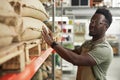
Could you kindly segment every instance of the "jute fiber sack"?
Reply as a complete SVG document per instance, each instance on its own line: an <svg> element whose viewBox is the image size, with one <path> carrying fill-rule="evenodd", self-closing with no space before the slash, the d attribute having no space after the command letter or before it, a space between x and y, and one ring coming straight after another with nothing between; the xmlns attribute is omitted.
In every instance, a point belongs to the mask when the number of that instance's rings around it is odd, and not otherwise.
<svg viewBox="0 0 120 80"><path fill-rule="evenodd" d="M50 2L52 0L39 0L43 3L46 2Z"/></svg>
<svg viewBox="0 0 120 80"><path fill-rule="evenodd" d="M14 12L14 10L7 0L0 0L0 11L6 13L10 14L8 13L10 12Z"/></svg>
<svg viewBox="0 0 120 80"><path fill-rule="evenodd" d="M61 27L58 23L54 23L54 26L55 32L61 32L62 31ZM46 21L44 22L51 31L53 27L52 28L53 24L51 21Z"/></svg>
<svg viewBox="0 0 120 80"><path fill-rule="evenodd" d="M17 24L16 21L18 15L15 13L13 8L9 3L7 0L1 0L0 5L0 23L3 23L10 26L15 26Z"/></svg>
<svg viewBox="0 0 120 80"><path fill-rule="evenodd" d="M20 22L16 20L18 19L17 16L18 16L15 12L13 8L9 3L7 0L1 0L0 5L0 47L3 47L8 45L12 43L13 39L17 34L15 30L16 26L17 26L17 22Z"/></svg>
<svg viewBox="0 0 120 80"><path fill-rule="evenodd" d="M19 15L21 15L22 5L22 4L21 0L7 0L13 8L15 12Z"/></svg>
<svg viewBox="0 0 120 80"><path fill-rule="evenodd" d="M13 37L16 36L15 29L14 31L14 27L11 27L4 24L0 23L0 47L3 47L8 45L12 43Z"/></svg>
<svg viewBox="0 0 120 80"><path fill-rule="evenodd" d="M13 37L11 36L7 36L9 37L1 37L0 40L0 48L7 46L11 44L12 44Z"/></svg>
<svg viewBox="0 0 120 80"><path fill-rule="evenodd" d="M10 4L9 2L10 0L1 0L1 3L0 3L0 23L2 23L8 25L8 26L13 26L15 28L16 32L18 33L20 30L22 24L22 20L21 17L19 15L15 13L14 9L13 8ZM12 0L11 1L12 1ZM15 1L15 0L14 0Z"/></svg>
<svg viewBox="0 0 120 80"><path fill-rule="evenodd" d="M15 28L11 26L11 27L4 24L0 23L0 38L3 37L7 37L12 36L13 37L17 35L14 29Z"/></svg>
<svg viewBox="0 0 120 80"><path fill-rule="evenodd" d="M46 21L50 18L49 17L42 3L38 0L22 0L23 6L22 7L22 11L21 12L22 16L26 16L24 17L28 16L26 17L32 17L38 19L42 21Z"/></svg>
<svg viewBox="0 0 120 80"><path fill-rule="evenodd" d="M11 44L13 40L13 38L17 35L15 31L14 27L10 26L0 23L0 47L3 47Z"/></svg>
<svg viewBox="0 0 120 80"><path fill-rule="evenodd" d="M6 27L0 29L3 30L5 28L7 27L5 26L9 27L11 27L9 26L13 27L17 35L18 34L21 32L22 26L22 18L15 13L11 12L7 13L4 13L0 11L0 23L2 23L1 26L4 26ZM4 31L2 32L4 32L8 33L7 32L6 30ZM3 24L5 25L2 25ZM8 30L8 32L9 32L9 31Z"/></svg>
<svg viewBox="0 0 120 80"><path fill-rule="evenodd" d="M22 17L23 23L23 28L22 26L21 34L20 34L13 40L16 41L22 41L34 39L41 38L41 36L42 26L43 26L47 29L48 29L46 25L41 21L40 20L29 17Z"/></svg>
<svg viewBox="0 0 120 80"><path fill-rule="evenodd" d="M11 12L7 13L0 11L0 23L3 23L9 26L16 26L18 21L17 20L17 15L15 13Z"/></svg>

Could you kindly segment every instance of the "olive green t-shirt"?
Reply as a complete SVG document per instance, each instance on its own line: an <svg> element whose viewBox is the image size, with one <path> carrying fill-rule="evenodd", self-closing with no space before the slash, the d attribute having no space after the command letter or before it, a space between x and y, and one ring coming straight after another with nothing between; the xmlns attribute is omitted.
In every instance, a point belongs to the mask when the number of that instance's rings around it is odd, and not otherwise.
<svg viewBox="0 0 120 80"><path fill-rule="evenodd" d="M87 53L96 61L97 65L93 66L92 69L96 78L96 80L106 80L106 74L108 69L113 57L113 52L112 48L109 43L105 40L102 41L92 42L93 46L92 49ZM86 42L89 43L90 42L91 44L91 41Z"/></svg>

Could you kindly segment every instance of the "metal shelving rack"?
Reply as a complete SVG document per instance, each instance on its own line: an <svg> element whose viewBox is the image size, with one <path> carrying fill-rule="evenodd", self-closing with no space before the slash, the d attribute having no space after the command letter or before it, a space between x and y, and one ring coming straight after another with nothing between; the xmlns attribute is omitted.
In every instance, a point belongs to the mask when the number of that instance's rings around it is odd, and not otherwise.
<svg viewBox="0 0 120 80"><path fill-rule="evenodd" d="M44 62L52 52L54 52L52 48L48 48L47 50L43 51L42 50L42 55L41 56L32 58L31 62L24 67L26 68L22 71L17 73L7 73L2 76L0 76L0 80L30 80L39 69ZM52 0L52 25L53 23L52 27L53 26L52 30L54 33L54 28L55 18L54 20L55 16L55 0ZM52 80L55 80L55 69L54 71L55 67L55 56L56 55L52 54Z"/></svg>
<svg viewBox="0 0 120 80"><path fill-rule="evenodd" d="M52 48L48 48L46 51L42 52L42 55L38 57L34 57L31 61L31 63L25 66L25 68L22 72L18 73L10 73L3 75L5 76L0 77L0 80L30 80L37 71L42 64L51 53L53 50Z"/></svg>

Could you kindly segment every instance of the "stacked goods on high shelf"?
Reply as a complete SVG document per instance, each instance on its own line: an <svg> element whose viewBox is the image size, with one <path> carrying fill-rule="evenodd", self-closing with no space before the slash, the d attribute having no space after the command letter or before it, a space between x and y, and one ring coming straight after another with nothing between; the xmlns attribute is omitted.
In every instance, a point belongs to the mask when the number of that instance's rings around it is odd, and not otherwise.
<svg viewBox="0 0 120 80"><path fill-rule="evenodd" d="M33 0L35 1L31 0L8 0L10 4L14 7L15 11L15 12L19 13L22 17L22 22L23 20L22 24L23 22L21 29L19 33L20 35L17 36L18 42L21 38L21 42L23 37L23 40L29 40L29 38L32 39L37 38L41 38L41 34L42 26L49 28L51 30L53 29L48 27L50 26L45 26L47 25L46 22L50 22L47 20L49 20L49 16L45 9L45 8L42 3L38 0ZM18 7L20 8L15 8ZM31 32L31 36L30 34ZM52 24L51 25L52 27ZM15 40L16 42L16 39Z"/></svg>
<svg viewBox="0 0 120 80"><path fill-rule="evenodd" d="M17 33L18 33L17 37L15 37L14 41L21 41L30 40L38 38L42 38L41 37L42 26L46 27L47 29L47 27L43 22L43 21L47 21L49 18L48 14L46 12L44 7L40 1L38 0L33 0L35 1L31 0L8 0L9 2L13 7L16 13L19 13L20 18L21 16L22 23Z"/></svg>
<svg viewBox="0 0 120 80"><path fill-rule="evenodd" d="M1 32L0 39L0 52L1 50L0 57L0 71L4 69L5 70L13 70L20 69L20 71L24 69L25 65L25 63L29 63L30 61L30 55L34 55L35 54L30 54L37 50L37 56L40 56L41 50L41 43L42 39L41 36L42 26L43 26L47 29L49 28L42 22L49 19L49 17L46 12L43 5L42 4L39 0L19 0L1 0L0 7L0 34Z"/></svg>
<svg viewBox="0 0 120 80"><path fill-rule="evenodd" d="M0 47L2 47L6 46L12 43L13 37L17 36L16 35L15 29L16 21L14 20L17 20L17 16L14 11L12 7L10 5L6 0L5 1L1 0L0 7L0 34L1 32L0 37L0 44L1 42Z"/></svg>
<svg viewBox="0 0 120 80"><path fill-rule="evenodd" d="M0 65L2 69L0 69L0 71L3 69L18 69L23 70L24 66L25 66L24 59L22 59L22 57L24 58L24 46L22 46L22 43L15 44L15 42L13 45L13 40L16 35L17 37L17 33L16 31L19 25L19 19L18 19L19 17L15 12L11 5L6 1L8 0L1 0L0 7L0 29L1 27L0 31L1 35L0 36L0 44L1 42L0 47ZM18 59L11 59L14 57L18 57ZM10 62L6 62L9 60L10 60ZM12 64L11 62L12 60ZM7 64L9 65L6 65Z"/></svg>
<svg viewBox="0 0 120 80"><path fill-rule="evenodd" d="M0 48L0 73L3 73L6 71L10 72L13 71L20 71L25 70L18 75L20 75L26 72L26 67L28 71L32 68L30 67L35 68L31 71L35 72L41 65L44 61L49 55L51 51L51 50L48 49L47 45L41 36L42 26L44 26L47 30L50 29L52 30L47 24L43 23L49 20L49 17L42 3L38 0L1 0L0 7L0 34L1 32L0 39L0 43L1 41ZM56 28L56 32L54 33L60 32L60 31L59 27L54 27ZM56 40L58 39L60 35L57 35L57 37L55 33L54 38ZM46 50L45 53L46 54L41 54L45 52L43 51L42 53L41 50ZM4 77L5 79L9 78L3 76L7 76L3 74L2 77ZM33 75L35 73L28 73ZM1 80L1 76L0 74L0 78ZM49 25L52 26L52 24ZM38 57L41 56L43 57ZM27 79L26 77L25 80ZM35 64L34 62L35 60ZM13 79L12 77L11 79ZM29 77L28 79L30 79ZM4 80L3 78L2 80ZM21 80L23 80L22 78ZM15 78L16 80L16 77Z"/></svg>

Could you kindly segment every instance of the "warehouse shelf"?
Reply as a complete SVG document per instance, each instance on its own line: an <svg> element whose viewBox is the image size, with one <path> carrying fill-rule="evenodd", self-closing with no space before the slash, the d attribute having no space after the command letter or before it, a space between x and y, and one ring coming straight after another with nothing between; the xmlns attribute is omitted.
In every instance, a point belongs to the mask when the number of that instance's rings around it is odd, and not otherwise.
<svg viewBox="0 0 120 80"><path fill-rule="evenodd" d="M26 65L24 70L22 72L14 73L8 73L0 77L0 80L30 80L37 71L42 64L51 53L53 50L52 48L48 48L47 50L43 51L42 52L41 56L32 58L31 62L29 63L31 64Z"/></svg>

